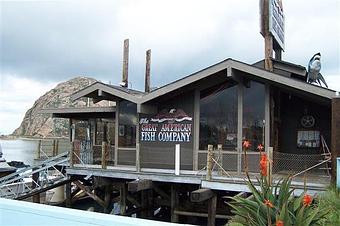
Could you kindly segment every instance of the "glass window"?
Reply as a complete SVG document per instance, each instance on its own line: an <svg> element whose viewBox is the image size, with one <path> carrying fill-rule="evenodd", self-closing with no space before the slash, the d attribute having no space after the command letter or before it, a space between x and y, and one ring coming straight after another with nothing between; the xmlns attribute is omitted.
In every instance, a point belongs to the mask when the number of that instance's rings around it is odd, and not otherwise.
<svg viewBox="0 0 340 226"><path fill-rule="evenodd" d="M208 143L217 146L217 144L222 144L223 149L226 150L235 151L237 146L237 120L238 122L237 114L238 110L237 105L237 87L235 83L228 82L205 90L201 92L200 97L200 117L199 150L207 150Z"/></svg>
<svg viewBox="0 0 340 226"><path fill-rule="evenodd" d="M126 101L121 101L119 105L119 124L118 131L119 143L119 147L131 147L135 148L136 144L136 135L137 113L137 108L136 104Z"/></svg>
<svg viewBox="0 0 340 226"><path fill-rule="evenodd" d="M114 145L115 143L115 123L113 120L105 119L97 119L96 124L96 129L95 144L98 145L102 145L103 140L104 141L107 141L110 145Z"/></svg>
<svg viewBox="0 0 340 226"><path fill-rule="evenodd" d="M265 108L265 86L262 84L257 82L251 81L249 87L244 87L243 98L243 140L248 140L251 144L250 151L256 151L259 144L264 144L264 134L265 128L264 130Z"/></svg>
<svg viewBox="0 0 340 226"><path fill-rule="evenodd" d="M88 121L78 120L73 120L75 132L75 139L78 140L83 141L87 140L91 140L90 133L90 123L89 125Z"/></svg>

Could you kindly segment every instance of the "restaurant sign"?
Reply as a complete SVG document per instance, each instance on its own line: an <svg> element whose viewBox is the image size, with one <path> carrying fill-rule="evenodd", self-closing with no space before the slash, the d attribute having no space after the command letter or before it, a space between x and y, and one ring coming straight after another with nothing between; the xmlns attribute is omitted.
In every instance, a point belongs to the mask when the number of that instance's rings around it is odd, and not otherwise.
<svg viewBox="0 0 340 226"><path fill-rule="evenodd" d="M285 44L284 46L285 34L285 18L283 12L282 0L270 0L269 11L269 31L273 36L281 48L283 51L285 46Z"/></svg>
<svg viewBox="0 0 340 226"><path fill-rule="evenodd" d="M139 122L140 126L140 141L143 142L177 142L175 143L184 142L190 142L192 137L192 117L188 116L182 109L172 109L169 111L164 110L154 116L148 117L142 117Z"/></svg>

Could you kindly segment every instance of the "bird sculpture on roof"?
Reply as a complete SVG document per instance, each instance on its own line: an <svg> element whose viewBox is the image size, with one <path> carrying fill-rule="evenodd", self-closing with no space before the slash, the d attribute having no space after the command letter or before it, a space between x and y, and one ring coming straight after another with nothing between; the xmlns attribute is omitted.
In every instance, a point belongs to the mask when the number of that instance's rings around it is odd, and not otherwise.
<svg viewBox="0 0 340 226"><path fill-rule="evenodd" d="M307 77L307 81L308 83L312 83L317 82L322 87L321 82L328 88L328 86L325 80L320 72L321 68L321 55L320 53L316 53L310 60L308 66Z"/></svg>

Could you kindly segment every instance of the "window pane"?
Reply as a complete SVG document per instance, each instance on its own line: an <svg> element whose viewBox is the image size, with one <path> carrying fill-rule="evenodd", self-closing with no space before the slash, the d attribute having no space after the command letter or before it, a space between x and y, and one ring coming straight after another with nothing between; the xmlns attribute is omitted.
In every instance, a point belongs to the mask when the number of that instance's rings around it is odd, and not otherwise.
<svg viewBox="0 0 340 226"><path fill-rule="evenodd" d="M256 151L258 144L264 144L264 133L265 99L265 86L262 84L257 82L251 81L249 88L245 87L243 97L243 140L248 140L251 144L250 150Z"/></svg>
<svg viewBox="0 0 340 226"><path fill-rule="evenodd" d="M237 143L237 86L233 83L226 83L221 85L210 88L201 92L200 107L200 131L199 150L206 150L209 143L215 146L221 143L224 150L236 151Z"/></svg>
<svg viewBox="0 0 340 226"><path fill-rule="evenodd" d="M118 129L119 143L119 147L131 147L135 148L136 144L136 135L137 113L137 108L136 104L126 101L121 101L119 105L119 125Z"/></svg>

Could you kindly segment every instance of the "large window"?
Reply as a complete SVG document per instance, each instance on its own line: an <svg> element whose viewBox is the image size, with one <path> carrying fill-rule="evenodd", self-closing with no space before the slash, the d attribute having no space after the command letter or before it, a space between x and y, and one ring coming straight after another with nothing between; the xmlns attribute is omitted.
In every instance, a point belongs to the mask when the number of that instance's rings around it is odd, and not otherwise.
<svg viewBox="0 0 340 226"><path fill-rule="evenodd" d="M224 150L235 151L237 146L237 120L238 122L237 114L238 110L237 101L237 85L234 83L228 82L205 90L201 92L200 97L200 115L199 150L206 150L209 143L215 146L221 143Z"/></svg>
<svg viewBox="0 0 340 226"><path fill-rule="evenodd" d="M264 136L265 128L264 130L265 124L265 86L259 82L250 81L249 86L244 88L243 99L243 140L248 140L251 144L250 150L255 151L260 143L261 144L264 145Z"/></svg>
<svg viewBox="0 0 340 226"><path fill-rule="evenodd" d="M121 101L119 105L119 124L118 131L119 143L119 147L131 147L135 148L136 144L136 135L137 113L137 109L136 104L126 101Z"/></svg>

